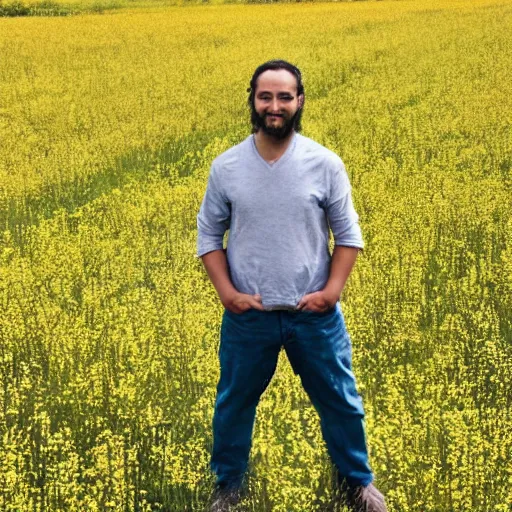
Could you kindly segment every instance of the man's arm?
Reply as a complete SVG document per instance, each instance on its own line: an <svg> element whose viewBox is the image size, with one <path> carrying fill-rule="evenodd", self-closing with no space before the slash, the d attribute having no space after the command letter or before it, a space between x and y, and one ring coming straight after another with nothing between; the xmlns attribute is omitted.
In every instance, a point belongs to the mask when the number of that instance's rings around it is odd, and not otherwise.
<svg viewBox="0 0 512 512"><path fill-rule="evenodd" d="M222 188L216 177L216 169L212 163L206 191L197 218L197 257L201 258L211 281L215 288L224 307L235 313L240 313L251 307L262 309L260 297L252 296L239 293L232 284L229 274L227 261L223 245L223 236L230 225L231 217L231 210L229 202L222 192Z"/></svg>
<svg viewBox="0 0 512 512"><path fill-rule="evenodd" d="M305 295L300 301L297 308L301 310L307 310L319 312L323 312L335 306L336 302L340 299L343 288L355 263L360 249L355 247L339 246L335 246L332 256L329 277L327 282L323 290Z"/></svg>
<svg viewBox="0 0 512 512"><path fill-rule="evenodd" d="M329 192L325 202L325 209L330 228L333 234L335 245L331 259L331 263L328 281L322 290L303 296L299 302L297 308L321 312L326 311L335 305L340 298L343 289L357 257L359 250L363 249L364 244L358 220L358 215L354 208L351 195L351 188L347 172L342 161L338 159L335 166L330 168L332 174Z"/></svg>
<svg viewBox="0 0 512 512"><path fill-rule="evenodd" d="M343 246L335 246L332 256L329 278L323 291L326 297L333 306L340 298L346 282L355 263L360 249L359 248Z"/></svg>
<svg viewBox="0 0 512 512"><path fill-rule="evenodd" d="M227 260L224 250L215 250L202 255L202 260L208 275L217 292L220 299L225 308L235 313L241 313L251 308L262 310L264 309L261 302L261 296L245 294L238 292L232 283L229 274Z"/></svg>

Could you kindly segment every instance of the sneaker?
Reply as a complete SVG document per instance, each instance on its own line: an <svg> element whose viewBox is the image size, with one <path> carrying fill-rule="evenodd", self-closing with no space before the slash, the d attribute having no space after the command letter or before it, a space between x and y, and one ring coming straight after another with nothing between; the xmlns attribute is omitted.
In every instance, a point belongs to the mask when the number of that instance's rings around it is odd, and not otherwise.
<svg viewBox="0 0 512 512"><path fill-rule="evenodd" d="M210 508L210 512L232 512L235 506L240 502L241 498L241 494L240 490L236 489L227 490L221 489L216 489L213 495L212 503Z"/></svg>
<svg viewBox="0 0 512 512"><path fill-rule="evenodd" d="M387 512L387 509L384 496L380 492L371 482L369 485L352 487L347 486L342 494L344 505L348 506L351 512Z"/></svg>

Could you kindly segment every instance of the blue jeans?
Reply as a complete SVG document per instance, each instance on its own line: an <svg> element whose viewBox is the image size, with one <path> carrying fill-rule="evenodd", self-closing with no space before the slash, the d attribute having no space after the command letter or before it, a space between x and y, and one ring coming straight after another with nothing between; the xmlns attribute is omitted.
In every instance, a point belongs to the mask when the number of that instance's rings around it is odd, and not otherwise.
<svg viewBox="0 0 512 512"><path fill-rule="evenodd" d="M213 422L213 447L210 467L216 475L218 487L239 487L247 469L256 407L262 394L270 382L276 368L279 352L283 346L295 374L300 376L302 384L320 417L322 433L330 456L337 469L340 480L345 478L349 485L367 485L374 479L369 465L364 426L364 412L362 400L357 391L355 378L352 371L351 342L339 303L325 314L305 311L262 311L250 309L239 315L226 309L223 314L219 352L221 371L217 392Z"/></svg>

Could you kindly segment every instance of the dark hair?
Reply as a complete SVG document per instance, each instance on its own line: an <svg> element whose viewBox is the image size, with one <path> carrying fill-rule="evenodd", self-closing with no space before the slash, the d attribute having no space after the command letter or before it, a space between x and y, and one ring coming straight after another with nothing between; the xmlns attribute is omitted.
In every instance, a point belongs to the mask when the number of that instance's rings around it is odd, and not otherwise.
<svg viewBox="0 0 512 512"><path fill-rule="evenodd" d="M256 121L257 115L254 102L258 77L264 72L268 70L274 70L285 69L295 76L297 83L297 95L304 95L304 87L302 81L302 76L300 70L292 64L283 60L270 60L256 68L250 82L250 87L246 90L249 94L248 101L251 111L252 132L254 133L259 129ZM294 131L301 132L301 122L302 112L305 96L294 121Z"/></svg>

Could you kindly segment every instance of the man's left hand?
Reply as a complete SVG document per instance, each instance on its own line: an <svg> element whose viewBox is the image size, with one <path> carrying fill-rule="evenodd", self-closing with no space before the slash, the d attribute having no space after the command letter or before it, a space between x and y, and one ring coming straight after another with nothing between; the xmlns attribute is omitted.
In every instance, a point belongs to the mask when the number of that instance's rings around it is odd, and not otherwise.
<svg viewBox="0 0 512 512"><path fill-rule="evenodd" d="M319 291L304 295L299 302L297 306L297 310L317 312L322 313L327 311L335 306L338 299L337 297L333 297L326 293L324 290Z"/></svg>

